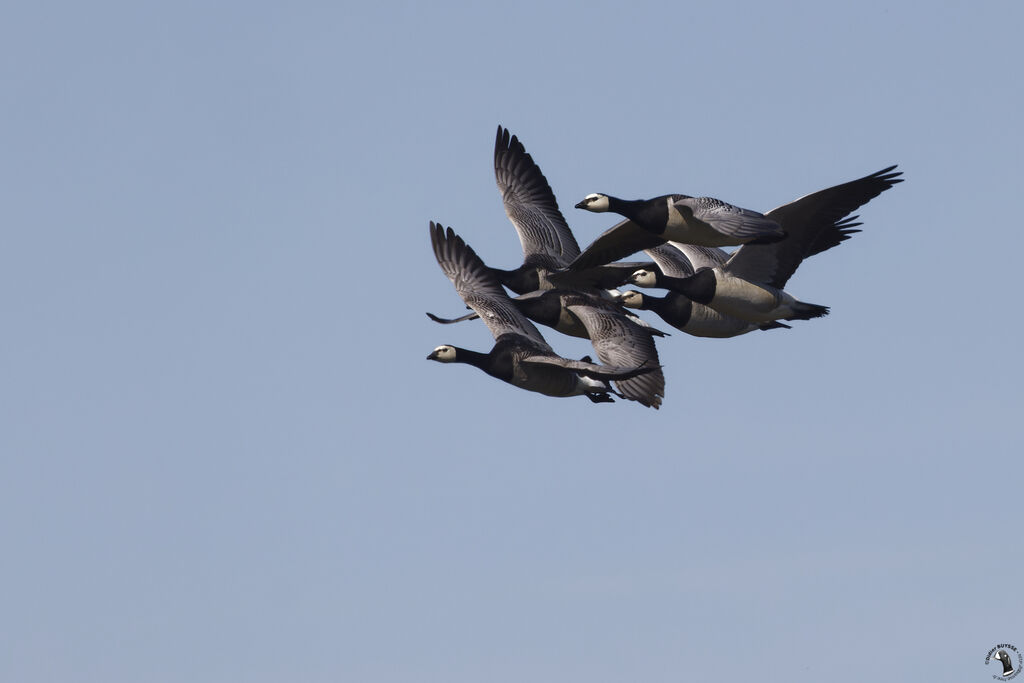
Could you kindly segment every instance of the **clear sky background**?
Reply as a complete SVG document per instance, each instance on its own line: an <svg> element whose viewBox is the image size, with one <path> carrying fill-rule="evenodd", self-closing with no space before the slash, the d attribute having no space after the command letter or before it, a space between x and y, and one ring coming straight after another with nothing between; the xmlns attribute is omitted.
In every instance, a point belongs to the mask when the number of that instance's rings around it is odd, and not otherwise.
<svg viewBox="0 0 1024 683"><path fill-rule="evenodd" d="M1024 647L1020 270L1024 7L1018 2L716 2L458 3L20 2L0 12L0 188L0 548L0 680L26 682L649 682L731 680L840 683L992 680L984 655L998 642ZM864 233L803 265L788 288L801 298L833 307L830 317L726 341L675 335L659 343L668 383L662 410L527 394L468 368L424 360L442 342L486 350L493 340L479 322L440 327L424 316L465 310L429 250L428 220L453 226L491 266L515 267L522 254L495 187L491 158L496 125L516 132L544 171L581 245L617 220L572 209L586 193L711 195L759 211L898 162L907 180L863 208ZM587 344L544 330L549 342L567 357L589 353Z"/></svg>

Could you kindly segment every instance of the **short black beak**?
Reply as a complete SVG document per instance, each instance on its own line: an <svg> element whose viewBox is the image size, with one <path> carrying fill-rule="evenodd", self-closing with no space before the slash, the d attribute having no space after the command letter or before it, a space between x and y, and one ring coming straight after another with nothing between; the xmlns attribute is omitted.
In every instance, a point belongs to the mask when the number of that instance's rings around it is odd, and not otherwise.
<svg viewBox="0 0 1024 683"><path fill-rule="evenodd" d="M436 352L432 352L425 358L428 360L432 360L436 358L435 353Z"/></svg>
<svg viewBox="0 0 1024 683"><path fill-rule="evenodd" d="M580 201L582 202L577 203L574 208L580 209L584 209L586 202L584 201Z"/></svg>

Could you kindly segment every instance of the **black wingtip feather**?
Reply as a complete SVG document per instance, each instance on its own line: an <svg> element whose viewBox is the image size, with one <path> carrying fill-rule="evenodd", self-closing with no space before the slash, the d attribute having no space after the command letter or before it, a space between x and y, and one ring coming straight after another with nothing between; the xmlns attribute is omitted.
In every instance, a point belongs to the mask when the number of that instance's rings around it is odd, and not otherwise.
<svg viewBox="0 0 1024 683"><path fill-rule="evenodd" d="M499 124L498 126L495 145L495 156L497 157L500 151L508 149L509 141L510 131Z"/></svg>
<svg viewBox="0 0 1024 683"><path fill-rule="evenodd" d="M511 153L516 155L529 156L520 140L506 128L499 124L496 138L494 152L496 166L501 156ZM531 158L530 163L533 163Z"/></svg>
<svg viewBox="0 0 1024 683"><path fill-rule="evenodd" d="M906 179L902 177L903 171L896 171L897 165L894 164L875 173L865 177L864 180L876 180L881 181L886 184L885 189L902 182Z"/></svg>

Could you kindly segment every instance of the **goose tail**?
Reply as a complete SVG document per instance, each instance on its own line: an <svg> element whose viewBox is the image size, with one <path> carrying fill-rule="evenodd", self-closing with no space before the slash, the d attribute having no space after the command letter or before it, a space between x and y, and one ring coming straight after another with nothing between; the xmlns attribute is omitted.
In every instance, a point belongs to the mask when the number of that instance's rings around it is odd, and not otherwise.
<svg viewBox="0 0 1024 683"><path fill-rule="evenodd" d="M801 302L796 302L793 306L793 313L785 319L790 320L809 320L814 318L823 317L829 313L829 307Z"/></svg>

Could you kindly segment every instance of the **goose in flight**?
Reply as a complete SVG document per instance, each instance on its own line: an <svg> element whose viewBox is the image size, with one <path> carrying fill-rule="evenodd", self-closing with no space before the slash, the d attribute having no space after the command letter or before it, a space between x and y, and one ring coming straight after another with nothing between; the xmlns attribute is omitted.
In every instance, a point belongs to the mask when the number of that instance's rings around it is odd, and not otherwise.
<svg viewBox="0 0 1024 683"><path fill-rule="evenodd" d="M563 287L607 289L620 283L632 272L650 264L595 264L594 268L567 271L566 267L580 255L579 245L560 210L554 194L540 168L518 138L499 124L494 147L494 165L495 177L505 210L519 237L523 253L523 265L511 270L490 269L500 283L519 295L556 286L549 276L556 271L560 273L556 284Z"/></svg>
<svg viewBox="0 0 1024 683"><path fill-rule="evenodd" d="M738 233L742 230L751 238L745 242L751 246L767 246L789 243L790 247L785 253L787 258L807 258L801 251L807 241L830 224L849 214L897 182L900 172L893 173L895 165L863 178L813 193L761 215L734 207L735 211L720 209L711 213L732 217L731 230ZM651 248L670 240L706 246L725 246L721 244L709 244L705 241L674 237L671 230L653 231L633 219L619 223L603 233L570 264L569 270L581 270L629 256L637 251ZM777 232L749 232L750 228L737 227L743 225L766 226L759 222L758 216L779 227ZM817 221L818 230L808 228L807 222ZM595 206L602 206L604 202L598 194ZM797 229L800 234L793 239L792 231ZM720 220L719 225L728 223Z"/></svg>
<svg viewBox="0 0 1024 683"><path fill-rule="evenodd" d="M647 386L642 380L644 376L661 371L655 356L630 365L599 365L586 360L575 361L558 356L543 338L535 326L514 306L491 271L455 232L432 222L430 226L431 242L439 264L462 298L487 325L495 339L494 347L487 354L446 344L436 348L426 357L437 362L470 364L498 379L527 390L558 397L584 395L594 402L612 402L612 395L635 399L653 407L660 403L660 395L649 395L658 388ZM614 333L591 335L597 354L626 362L640 357L630 349L616 342ZM591 316L583 305L578 312L574 304L570 310L585 317ZM616 381L619 391L612 389L610 381ZM663 392L663 377L660 386Z"/></svg>
<svg viewBox="0 0 1024 683"><path fill-rule="evenodd" d="M775 221L755 211L738 207L712 197L691 197L679 194L667 195L645 200L623 200L609 195L592 193L574 206L597 214L610 211L630 219L601 234L586 250L586 259L613 261L640 250L670 241L709 247L736 246L747 243L772 243L784 238L784 229Z"/></svg>
<svg viewBox="0 0 1024 683"><path fill-rule="evenodd" d="M694 301L707 305L722 313L755 323L765 323L777 320L805 320L826 315L829 307L799 301L783 288L804 259L837 245L858 231L857 216L845 217L851 212L903 180L893 166L860 179L808 195L768 213L786 228L788 238L772 244L747 244L735 251L723 265L698 271L694 275L682 278L672 278L641 270L631 276L630 281L640 286L662 286L685 295Z"/></svg>
<svg viewBox="0 0 1024 683"><path fill-rule="evenodd" d="M545 278L547 272L562 269L580 254L579 247L559 208L554 194L542 171L517 137L499 124L494 149L494 168L496 181L506 214L515 228L521 243L524 259L522 265L512 270L490 269L501 283L519 295L548 287Z"/></svg>
<svg viewBox="0 0 1024 683"><path fill-rule="evenodd" d="M694 302L681 293L670 291L664 296L657 296L628 289L617 297L617 301L628 308L653 311L673 327L693 336L717 338L730 338L758 329L789 328L789 326L778 322L757 324L723 314L703 304ZM697 269L717 267L727 260L728 254L720 249L669 242L645 251L658 264L658 270L639 269L643 272L659 273L665 277L682 278L692 276Z"/></svg>
<svg viewBox="0 0 1024 683"><path fill-rule="evenodd" d="M590 340L601 362L610 365L636 366L647 362L658 363L658 353L652 337L666 335L617 303L586 292L561 289L547 289L509 299L510 303L532 321L551 327L564 334ZM665 378L660 368L645 375L617 382L617 386L624 397L637 401L649 407L658 408L664 395ZM453 319L444 319L427 312L428 317L436 322L447 324L480 317L475 312Z"/></svg>
<svg viewBox="0 0 1024 683"><path fill-rule="evenodd" d="M569 305L585 305L596 308L606 315L626 317L626 323L638 325L651 335L665 337L666 333L651 326L645 321L629 311L623 309L620 299L622 295L616 290L608 291L609 299L585 291L562 289L545 289L510 298L511 302L528 318L534 322L550 327L566 335L589 339L589 333L582 320L569 310ZM426 315L432 320L441 324L450 324L480 318L473 312L454 318L443 318L427 311Z"/></svg>

